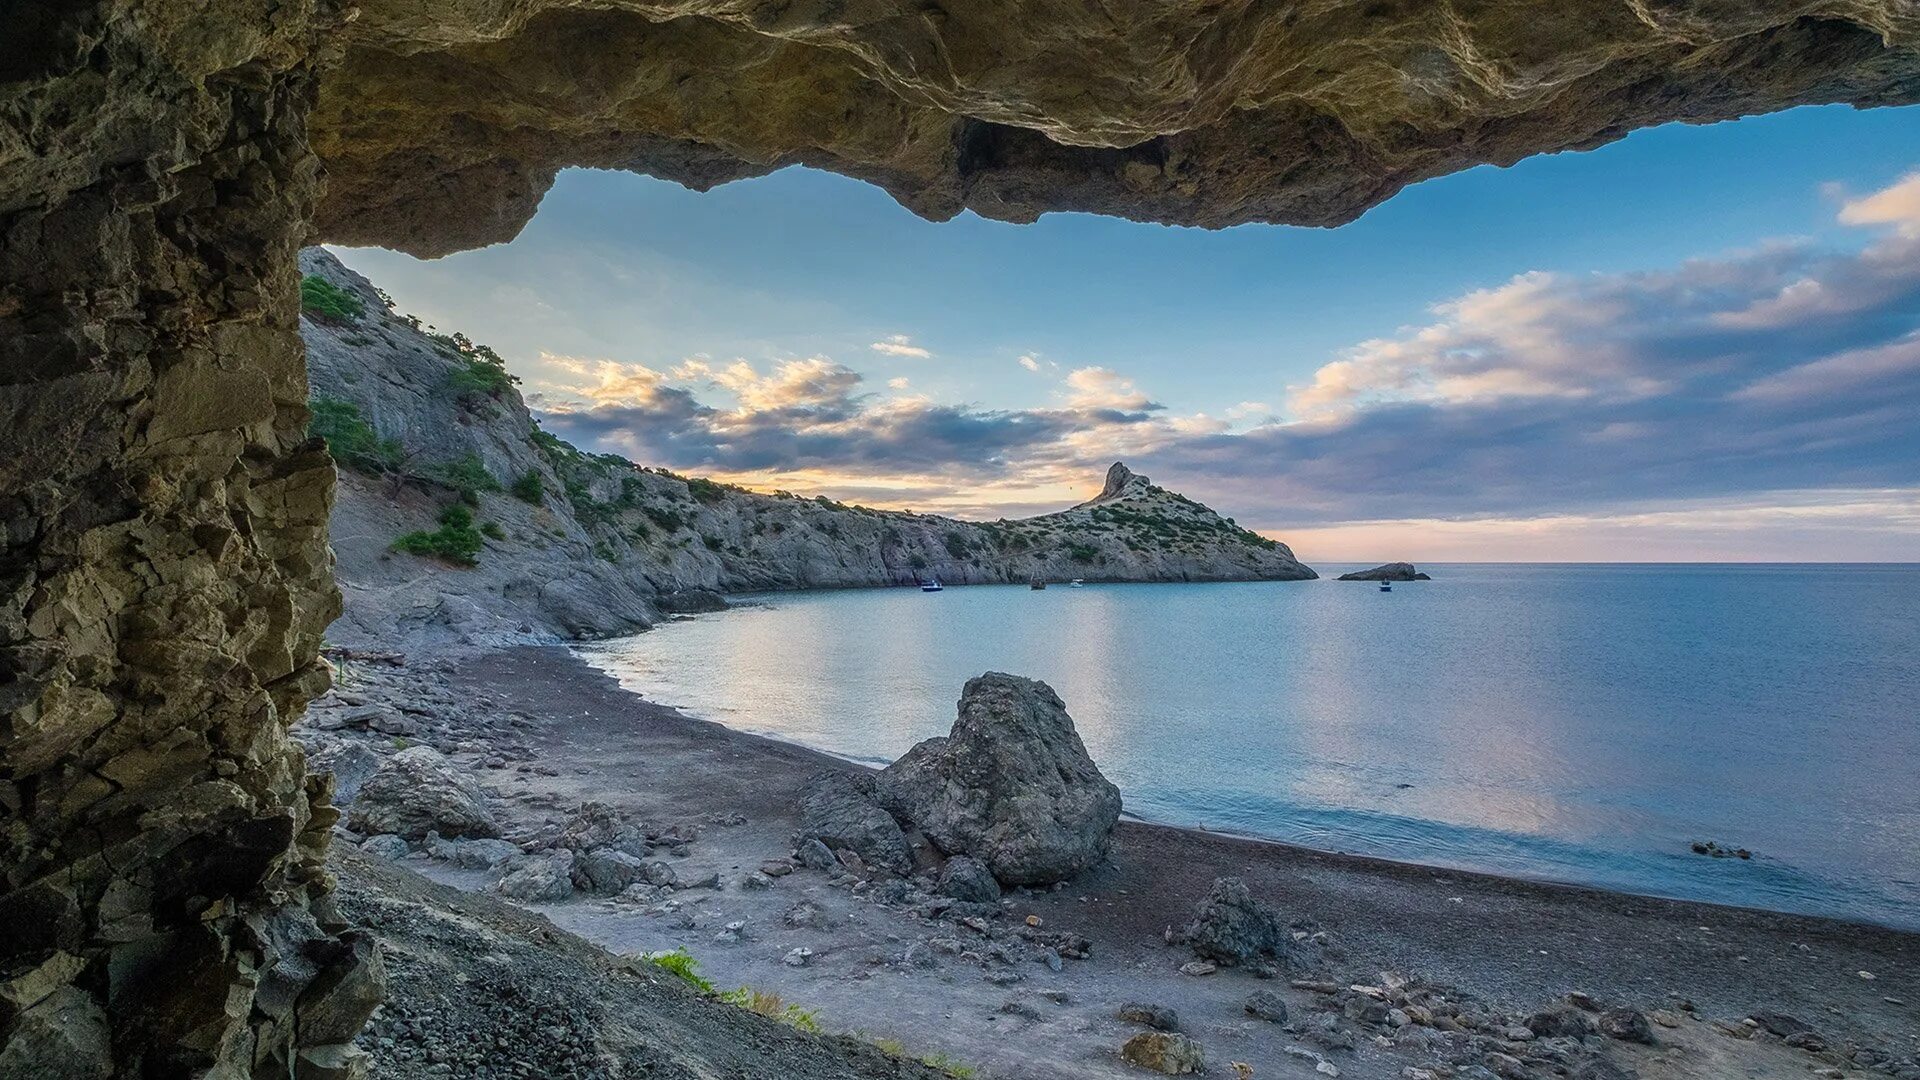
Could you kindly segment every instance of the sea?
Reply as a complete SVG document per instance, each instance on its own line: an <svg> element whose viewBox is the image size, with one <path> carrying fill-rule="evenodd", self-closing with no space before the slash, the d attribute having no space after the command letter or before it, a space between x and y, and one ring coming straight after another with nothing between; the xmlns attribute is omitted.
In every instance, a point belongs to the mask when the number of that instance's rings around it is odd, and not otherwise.
<svg viewBox="0 0 1920 1080"><path fill-rule="evenodd" d="M1130 816L1328 850L1645 894L1820 915L1920 930L1920 565L1437 565L1431 581L1378 586L1331 579L1351 566L1317 566L1324 579L1307 582L949 587L935 594L904 587L734 596L735 608L581 650L629 689L703 718L879 766L951 726L963 682L990 669L1043 679L1061 695L1094 761L1120 788Z"/></svg>

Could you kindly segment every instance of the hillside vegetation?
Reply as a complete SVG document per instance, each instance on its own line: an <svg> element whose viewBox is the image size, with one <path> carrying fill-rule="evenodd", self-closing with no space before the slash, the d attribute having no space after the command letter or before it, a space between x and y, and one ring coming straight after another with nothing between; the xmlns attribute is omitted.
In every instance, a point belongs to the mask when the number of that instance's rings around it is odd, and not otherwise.
<svg viewBox="0 0 1920 1080"><path fill-rule="evenodd" d="M576 448L539 428L498 354L458 333L441 333L393 310L383 293L321 249L302 255L314 433L326 438L342 471L332 533L347 612L333 633L342 642L450 636L479 641L602 635L646 627L666 611L714 606L717 592L905 584L933 576L948 584L1023 583L1032 579L1110 581L1285 580L1314 577L1287 548L1115 464L1100 496L1080 506L1036 517L982 522L843 504L827 498L756 492Z"/></svg>

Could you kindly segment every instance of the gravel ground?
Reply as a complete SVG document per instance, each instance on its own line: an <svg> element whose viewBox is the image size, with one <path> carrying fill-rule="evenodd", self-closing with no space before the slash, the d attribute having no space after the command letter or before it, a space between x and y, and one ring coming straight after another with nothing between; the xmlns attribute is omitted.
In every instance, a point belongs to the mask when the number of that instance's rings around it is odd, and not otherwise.
<svg viewBox="0 0 1920 1080"><path fill-rule="evenodd" d="M978 928L930 913L911 888L803 869L743 887L761 864L790 855L800 786L819 769L855 767L808 750L734 732L637 698L562 648L523 648L423 662L365 681L362 696L402 691L420 699L421 733L481 779L514 840L550 834L589 798L671 839L660 851L686 881L718 875L721 888L530 905L558 925L620 955L684 947L721 986L752 986L806 1008L822 1027L965 1063L983 1076L1115 1077L1143 1075L1120 1059L1121 1044L1145 1029L1116 1015L1131 1000L1173 1009L1220 1076L1242 1061L1261 1077L1340 1075L1382 1080L1421 1076L1609 1079L1903 1075L1920 1049L1920 935L1821 919L1644 898L1371 860L1123 821L1110 862L1059 891L1015 891ZM1166 941L1217 876L1233 874L1287 915L1327 929L1336 945L1308 971L1179 973L1193 954ZM610 1026L575 1009L569 1021L532 1024L555 1034L529 1072L467 1072L469 1057L506 1069L466 1035L434 1027L452 989L424 934L395 979L396 993L372 1036L396 1041L375 1051L420 1062L436 1050L457 1075L604 1075L585 1032ZM1511 1028L1575 992L1654 1017L1654 1043L1523 1037ZM518 964L489 1009L567 1014L571 987ZM1462 1032L1378 1022L1354 984L1402 1005L1422 1001L1474 1021ZM400 879L409 867L461 889L486 890L489 876L415 854L382 870ZM1792 1017L1819 1035L1796 1046L1748 1018L1768 1011ZM1044 937L1061 932L1088 940L1087 956L1044 963ZM1270 991L1290 1013L1282 1024L1251 1016L1243 1006L1255 991ZM459 959L458 972L492 974L485 951ZM796 947L812 952L804 966L787 961Z"/></svg>

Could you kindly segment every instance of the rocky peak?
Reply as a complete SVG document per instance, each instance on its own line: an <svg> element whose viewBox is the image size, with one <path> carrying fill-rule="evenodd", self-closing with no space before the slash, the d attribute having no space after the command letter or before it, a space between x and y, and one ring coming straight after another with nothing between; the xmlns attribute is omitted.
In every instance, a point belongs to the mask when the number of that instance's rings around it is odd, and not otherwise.
<svg viewBox="0 0 1920 1080"><path fill-rule="evenodd" d="M1091 507L1149 493L1154 487L1148 477L1134 472L1121 462L1115 462L1108 470L1103 488L1098 496L1079 506Z"/></svg>

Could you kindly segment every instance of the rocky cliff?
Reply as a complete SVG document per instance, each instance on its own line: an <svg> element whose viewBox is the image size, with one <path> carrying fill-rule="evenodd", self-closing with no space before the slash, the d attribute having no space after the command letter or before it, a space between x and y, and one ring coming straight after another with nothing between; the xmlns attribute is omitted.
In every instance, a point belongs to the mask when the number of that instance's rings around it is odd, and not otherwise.
<svg viewBox="0 0 1920 1080"><path fill-rule="evenodd" d="M1074 508L1033 518L978 522L749 491L581 451L542 432L504 371L485 349L457 335L437 335L389 309L376 288L321 249L302 254L311 301L304 321L317 432L328 436L343 467L331 531L347 613L329 634L351 644L445 637L485 640L606 634L647 626L661 611L700 604L714 592L907 584L932 576L947 584L1024 583L1032 579L1116 581L1293 580L1316 576L1285 547L1115 463L1099 496ZM404 544L395 545L408 534L448 539ZM441 522L448 513L472 519L458 528Z"/></svg>
<svg viewBox="0 0 1920 1080"><path fill-rule="evenodd" d="M319 215L325 238L437 253L511 238L563 166L629 169L704 188L798 163L877 183L917 214L943 220L964 211L1019 222L1062 208L1211 227L1254 221L1335 226L1418 181L1484 163L1511 164L1533 153L1589 149L1654 123L1717 121L1812 102L1906 103L1920 95L1920 9L1908 0L1820 0L1655 4L1594 0L1516 0L1486 5L1358 0L1287 4L1202 0L1114 0L1093 4L892 0L800 4L747 0L361 0L315 110L315 145L332 179Z"/></svg>

